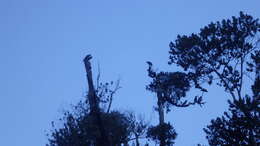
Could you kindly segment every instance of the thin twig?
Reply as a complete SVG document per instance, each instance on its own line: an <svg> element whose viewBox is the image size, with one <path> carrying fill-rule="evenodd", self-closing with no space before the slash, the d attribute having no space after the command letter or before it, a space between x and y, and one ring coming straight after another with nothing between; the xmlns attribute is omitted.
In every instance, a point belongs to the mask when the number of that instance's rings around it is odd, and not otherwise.
<svg viewBox="0 0 260 146"><path fill-rule="evenodd" d="M118 86L120 85L120 80L117 80L116 85L114 90L112 90L109 96L109 103L107 111L107 113L109 113L111 108L112 103L114 94L122 87Z"/></svg>
<svg viewBox="0 0 260 146"><path fill-rule="evenodd" d="M236 101L236 98L234 94L228 85L226 81L222 75L215 69L214 70L214 71L224 83L226 87L229 91L234 101L235 99Z"/></svg>

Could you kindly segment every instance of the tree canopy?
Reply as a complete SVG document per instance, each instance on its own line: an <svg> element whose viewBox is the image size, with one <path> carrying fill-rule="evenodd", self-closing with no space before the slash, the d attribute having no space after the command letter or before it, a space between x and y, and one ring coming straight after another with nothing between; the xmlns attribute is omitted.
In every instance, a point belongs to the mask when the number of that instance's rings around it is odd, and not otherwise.
<svg viewBox="0 0 260 146"><path fill-rule="evenodd" d="M216 80L218 85L223 86L228 93L230 93L233 99L237 97L242 97L241 92L246 67L251 67L246 65L246 61L251 58L248 57L253 51L258 49L259 39L257 36L259 34L260 24L258 23L258 19L255 19L251 16L240 12L240 17L232 17L232 19L222 20L221 22L211 23L200 30L198 34L193 33L189 36L183 35L182 36L178 35L176 40L170 43L169 60L169 64L176 64L184 69L197 83L199 85L205 82L211 83Z"/></svg>
<svg viewBox="0 0 260 146"><path fill-rule="evenodd" d="M255 62L256 76L254 84L252 85L253 97L247 96L243 98L239 98L238 100L228 101L229 105L229 112L225 112L223 116L215 119L211 121L211 124L207 126L204 130L207 135L208 140L210 145L244 145L255 146L260 145L260 88L260 76L258 75L259 71L260 55L259 51L256 56L253 55L252 57Z"/></svg>

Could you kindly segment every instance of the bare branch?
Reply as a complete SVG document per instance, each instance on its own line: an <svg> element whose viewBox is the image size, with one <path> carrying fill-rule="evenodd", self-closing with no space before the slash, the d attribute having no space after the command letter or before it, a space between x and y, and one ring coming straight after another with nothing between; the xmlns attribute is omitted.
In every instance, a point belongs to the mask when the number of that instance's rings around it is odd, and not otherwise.
<svg viewBox="0 0 260 146"><path fill-rule="evenodd" d="M100 64L98 62L98 69L97 82L96 84L97 88L99 87L100 83L100 77L101 73L100 68Z"/></svg>
<svg viewBox="0 0 260 146"><path fill-rule="evenodd" d="M229 91L234 101L236 98L234 94L226 81L222 75L215 69L213 71L218 75L221 80L222 81L224 81L222 82L226 85L225 86Z"/></svg>
<svg viewBox="0 0 260 146"><path fill-rule="evenodd" d="M112 103L114 94L121 88L120 85L120 80L117 80L114 90L112 90L109 96L109 103L107 111L107 113L109 113L111 108Z"/></svg>

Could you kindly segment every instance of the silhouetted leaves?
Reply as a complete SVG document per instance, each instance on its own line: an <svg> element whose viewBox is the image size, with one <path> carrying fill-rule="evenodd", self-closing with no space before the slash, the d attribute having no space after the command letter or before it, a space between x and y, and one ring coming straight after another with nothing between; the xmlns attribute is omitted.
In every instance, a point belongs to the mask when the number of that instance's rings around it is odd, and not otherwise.
<svg viewBox="0 0 260 146"><path fill-rule="evenodd" d="M193 101L189 101L184 99L186 97L186 93L190 90L192 84L193 85L194 84L196 89L197 88L201 90L199 91L206 92L207 92L207 90L203 88L198 84L192 80L190 75L182 72L162 72L156 73L152 68L152 64L153 63L149 62L148 75L152 78L152 82L146 87L146 89L152 92L158 93L162 94L161 99L166 107L168 107L167 110L171 110L168 108L171 106L182 107L186 107L190 105L198 104L201 105L205 103L202 100L202 96L195 96Z"/></svg>
<svg viewBox="0 0 260 146"><path fill-rule="evenodd" d="M65 112L63 118L59 121L62 126L52 124L53 128L49 137L49 146L94 146L98 145L101 135L96 122L95 121L95 117L88 112L83 109L81 109L82 113L73 114L73 112ZM109 135L109 139L112 145L118 145L123 143L127 143L132 140L138 140L139 137L145 134L147 125L143 120L138 120L133 118L133 114L119 112L117 111L113 111L108 113L101 112L101 116L104 126L104 127ZM77 107L80 108L82 107Z"/></svg>
<svg viewBox="0 0 260 146"><path fill-rule="evenodd" d="M253 58L254 62L253 66L255 66L256 72L256 78L254 83L252 87L253 95L252 97L247 96L243 98L236 99L231 102L230 100L228 101L229 105L229 112L225 112L223 116L215 119L211 121L211 124L207 126L204 130L207 135L206 137L208 140L210 145L220 145L224 146L235 145L233 146L239 145L256 146L260 145L260 87L260 78L258 74L260 70L257 66L260 65L260 55L258 55Z"/></svg>
<svg viewBox="0 0 260 146"><path fill-rule="evenodd" d="M161 124L156 126L150 126L148 129L147 133L147 137L153 140L157 143L159 143L163 141L166 142L164 144L168 146L170 146L174 144L174 140L176 139L177 135L177 134L174 129L170 123L163 123L165 124ZM163 140L162 139L163 137Z"/></svg>
<svg viewBox="0 0 260 146"><path fill-rule="evenodd" d="M230 100L229 103L229 111L231 112L226 112L225 111L224 116L216 118L216 119L211 121L211 124L204 129L207 135L206 139L207 138L209 142L209 144L215 146L215 145L228 146L233 145L235 146L240 145L255 146L260 145L260 113L259 100L253 99L249 97L246 97L246 98L231 102Z"/></svg>
<svg viewBox="0 0 260 146"><path fill-rule="evenodd" d="M237 92L241 92L241 86L242 78L244 70L244 64L247 57L252 51L256 49L256 45L260 42L254 38L260 30L260 24L258 23L258 19L255 19L251 16L240 12L240 17L232 17L232 19L222 20L221 22L211 23L207 26L201 29L200 33L196 34L192 34L189 36L184 35L182 36L178 35L176 40L170 43L170 51L169 64L176 64L182 67L193 79L199 85L207 81L210 85L213 80L213 74L217 76L219 82L217 84L221 86L224 86L225 90L232 94L234 94L234 90L237 90ZM248 67L249 72L250 70L251 64L249 62ZM235 99L235 95L231 96ZM241 97L240 93L237 94Z"/></svg>

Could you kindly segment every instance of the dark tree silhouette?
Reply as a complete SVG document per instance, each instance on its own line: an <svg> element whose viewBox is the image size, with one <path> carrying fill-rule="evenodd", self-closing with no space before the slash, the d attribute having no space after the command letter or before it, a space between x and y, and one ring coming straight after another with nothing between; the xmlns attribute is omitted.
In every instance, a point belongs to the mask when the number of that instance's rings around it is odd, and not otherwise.
<svg viewBox="0 0 260 146"><path fill-rule="evenodd" d="M192 100L194 101L188 101L187 99L183 99L186 97L186 92L191 88L192 82L191 83L190 78L187 74L180 72L162 72L156 73L152 68L152 64L151 62L147 62L149 66L148 71L148 76L152 78L152 82L147 86L147 90L152 91L150 92L155 92L157 96L157 106L156 110L158 111L159 117L159 124L156 126L150 126L148 129L147 136L162 146L170 145L174 144L174 139L176 138L177 134L174 129L172 125L169 123L165 123L164 116L164 111L168 112L170 111L170 107L174 106L177 107L187 107L191 105L198 104L202 105L203 104L202 100L202 96L198 97L197 96ZM198 88L201 89L202 91L202 88Z"/></svg>
<svg viewBox="0 0 260 146"><path fill-rule="evenodd" d="M207 135L208 140L210 145L224 145L222 146L235 145L233 146L239 145L256 146L260 145L260 87L260 78L259 74L260 68L260 51L256 55L252 55L252 57L255 62L256 77L253 86L252 84L253 97L246 96L244 99L240 98L237 100L229 101L229 113L227 112L224 113L224 116L218 118L211 121L211 124L207 126L204 130Z"/></svg>
<svg viewBox="0 0 260 146"><path fill-rule="evenodd" d="M246 69L247 65L246 62L249 57L251 52L258 49L257 46L260 41L260 39L256 37L260 30L260 24L258 23L258 19L255 19L251 16L240 12L240 17L232 17L232 19L222 20L221 22L211 23L207 26L201 29L200 33L196 34L192 34L189 36L184 35L182 36L178 36L175 42L170 43L170 58L169 64L176 64L184 69L197 83L199 85L205 82L211 84L214 80L218 81L217 84L224 87L227 92L230 93L233 99L242 98L242 89L243 81L245 74L247 77Z"/></svg>
<svg viewBox="0 0 260 146"><path fill-rule="evenodd" d="M170 146L174 144L174 140L176 139L177 135L177 134L174 129L172 125L169 123L163 123L161 124L160 124L156 126L150 126L147 131L147 137L151 139L157 143L160 143L161 146L163 145L166 146Z"/></svg>
<svg viewBox="0 0 260 146"><path fill-rule="evenodd" d="M259 118L259 78L257 78L252 88L254 93L253 97L241 93L244 84L245 76L250 77L250 74L253 70L253 63L255 62L256 72L259 72L259 47L260 39L258 38L260 30L260 24L258 23L258 19L255 19L251 16L240 12L240 16L214 23L212 23L205 27L197 34L192 34L189 36L178 36L176 41L170 43L170 59L169 64L176 64L184 69L187 74L196 81L199 86L206 82L211 85L215 79L218 85L224 87L225 91L231 95L232 101L228 99L230 113L225 113L222 117L212 121L205 131L210 145L259 145L260 140L259 137ZM259 73L255 75L259 77Z"/></svg>
<svg viewBox="0 0 260 146"><path fill-rule="evenodd" d="M216 118L217 119L212 120L210 125L207 126L204 130L207 136L205 137L207 138L210 145L214 146L218 145L225 146L235 146L239 145L254 146L259 146L260 144L260 116L259 99L257 100L253 98L253 99L249 97L245 97L232 102L229 102L229 112L224 112L224 116Z"/></svg>
<svg viewBox="0 0 260 146"><path fill-rule="evenodd" d="M63 119L60 121L65 124L60 128L58 128L53 125L53 130L50 136L49 141L49 146L95 146L100 145L100 139L101 135L98 124L94 116L88 113L81 113L80 117L75 116L74 113L66 112ZM127 143L131 133L131 125L129 125L130 121L128 117L124 114L117 111L112 111L111 113L107 113L101 112L101 116L103 123L103 125L109 135L108 138L112 146L117 146L123 143Z"/></svg>
<svg viewBox="0 0 260 146"><path fill-rule="evenodd" d="M127 146L130 141L136 141L136 145L140 145L139 142L139 138L144 135L146 131L147 123L142 119L136 119L134 113L127 112L111 111L112 100L115 93L119 88L119 81L116 83L114 88L112 90L113 82L103 84L99 82L100 75L98 75L97 81L97 85L96 90L93 83L90 60L92 56L88 55L84 60L85 65L87 74L89 89L87 97L84 101L80 101L77 105L73 107L72 111L65 111L63 117L58 121L64 125L59 125L52 123L53 130L47 135L49 138L49 142L46 146L114 146L121 146L123 144Z"/></svg>
<svg viewBox="0 0 260 146"><path fill-rule="evenodd" d="M98 125L94 116L90 114L89 105L81 101L77 105L73 107L72 111L66 111L63 116L58 122L52 123L53 128L49 135L48 133L49 141L48 146L97 146L101 135ZM142 119L136 119L134 113L126 112L112 111L108 113L101 109L100 115L105 128L107 133L109 133L108 138L112 146L118 146L122 144L126 146L130 141L134 142L136 146L140 145L139 138L145 138L147 123Z"/></svg>
<svg viewBox="0 0 260 146"><path fill-rule="evenodd" d="M90 115L93 116L95 122L97 123L100 134L101 135L97 138L101 138L97 140L97 146L102 146L106 145L109 146L111 145L109 140L108 139L108 134L105 129L102 121L101 116L100 110L98 97L97 97L95 88L94 87L92 75L91 65L90 60L92 57L91 55L87 55L84 59L85 69L86 69L87 77L88 87L89 87L87 99L88 99L90 107Z"/></svg>
<svg viewBox="0 0 260 146"><path fill-rule="evenodd" d="M132 113L131 112L128 114L130 118L130 123L131 121L130 125L132 126L130 126L132 134L131 134L133 138L129 139L129 141L134 140L135 140L135 146L140 146L140 142L139 139L141 139L142 137L142 139L146 138L146 134L148 125L149 124L145 121L143 116L139 116L137 119L136 116Z"/></svg>

